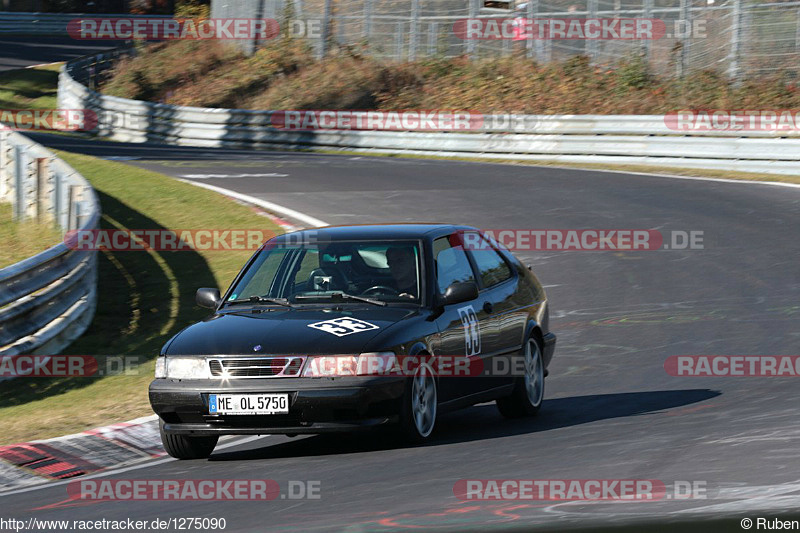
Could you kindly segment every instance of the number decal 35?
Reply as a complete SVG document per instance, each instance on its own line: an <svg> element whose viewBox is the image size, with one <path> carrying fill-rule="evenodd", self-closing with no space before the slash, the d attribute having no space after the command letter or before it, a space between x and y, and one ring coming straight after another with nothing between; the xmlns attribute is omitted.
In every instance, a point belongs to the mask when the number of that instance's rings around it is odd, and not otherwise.
<svg viewBox="0 0 800 533"><path fill-rule="evenodd" d="M343 317L310 324L308 326L340 337L356 333L377 329L379 329L379 326L362 320L347 317Z"/></svg>
<svg viewBox="0 0 800 533"><path fill-rule="evenodd" d="M458 309L459 314L464 328L465 340L465 345L466 355L475 355L481 353L481 342L479 324L474 308L470 305Z"/></svg>

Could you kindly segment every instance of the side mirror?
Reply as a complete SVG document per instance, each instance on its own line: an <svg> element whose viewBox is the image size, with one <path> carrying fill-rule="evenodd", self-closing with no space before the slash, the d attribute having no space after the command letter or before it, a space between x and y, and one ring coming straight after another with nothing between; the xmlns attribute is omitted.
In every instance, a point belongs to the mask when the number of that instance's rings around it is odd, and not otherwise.
<svg viewBox="0 0 800 533"><path fill-rule="evenodd" d="M201 288L197 290L195 300L197 304L202 307L214 309L218 306L221 301L220 291L215 288Z"/></svg>
<svg viewBox="0 0 800 533"><path fill-rule="evenodd" d="M479 291L475 282L456 282L447 287L441 300L441 305L450 305L473 300L479 297Z"/></svg>

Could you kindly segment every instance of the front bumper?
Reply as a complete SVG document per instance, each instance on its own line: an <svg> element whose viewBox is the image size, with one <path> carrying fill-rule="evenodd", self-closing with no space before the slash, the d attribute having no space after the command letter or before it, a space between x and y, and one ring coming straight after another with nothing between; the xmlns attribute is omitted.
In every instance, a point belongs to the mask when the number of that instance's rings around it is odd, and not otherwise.
<svg viewBox="0 0 800 533"><path fill-rule="evenodd" d="M334 378L283 378L212 380L193 380L155 379L149 387L150 402L154 411L165 423L165 432L198 435L301 433L318 433L364 429L395 421L399 414L406 381L401 377L338 377ZM208 395L215 393L289 393L289 413L278 415L210 415L208 407Z"/></svg>

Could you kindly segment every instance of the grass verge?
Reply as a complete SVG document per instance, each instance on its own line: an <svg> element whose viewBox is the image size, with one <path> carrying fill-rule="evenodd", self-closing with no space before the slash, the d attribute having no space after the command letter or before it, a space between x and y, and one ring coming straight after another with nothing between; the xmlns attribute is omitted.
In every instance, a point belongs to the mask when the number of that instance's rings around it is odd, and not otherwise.
<svg viewBox="0 0 800 533"><path fill-rule="evenodd" d="M58 71L61 63L33 68L12 70L0 74L0 109L53 109L57 107L57 97Z"/></svg>
<svg viewBox="0 0 800 533"><path fill-rule="evenodd" d="M8 266L39 253L60 242L61 238L61 232L55 225L47 223L37 223L33 221L17 222L13 221L11 204L2 203L0 207L0 268Z"/></svg>
<svg viewBox="0 0 800 533"><path fill-rule="evenodd" d="M18 379L3 383L3 406L0 411L3 428L0 444L52 437L150 414L146 388L152 378L154 359L163 343L185 326L208 315L194 304L194 293L198 287L226 287L252 252L247 250L232 251L186 251L164 252L147 251L99 252L98 306L95 318L86 333L63 353L74 355L119 355L139 358L143 363L135 369L133 375L119 375L100 378L38 378ZM57 152L59 156L89 180L99 196L103 212L101 227L137 229L256 229L280 233L279 227L253 209L213 192L180 182L163 175L124 164L66 152Z"/></svg>

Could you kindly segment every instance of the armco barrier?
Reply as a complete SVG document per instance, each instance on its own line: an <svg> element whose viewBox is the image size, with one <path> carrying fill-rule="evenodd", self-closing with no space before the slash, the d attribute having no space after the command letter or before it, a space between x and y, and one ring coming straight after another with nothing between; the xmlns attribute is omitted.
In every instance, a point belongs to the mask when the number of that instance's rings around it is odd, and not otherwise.
<svg viewBox="0 0 800 533"><path fill-rule="evenodd" d="M366 153L383 153L591 163L636 164L800 175L800 131L762 132L713 131L684 133L669 129L662 115L531 115L518 117L515 127L504 125L500 116L484 116L484 128L476 133L384 131L338 131L292 132L271 127L272 111L217 109L164 105L102 95L87 87L121 52L83 58L67 63L61 70L58 95L60 108L91 109L99 116L97 135L125 142L158 142L186 146L211 147L250 147L356 151Z"/></svg>
<svg viewBox="0 0 800 533"><path fill-rule="evenodd" d="M67 26L70 21L82 18L134 18L149 19L172 18L166 15L97 14L65 13L12 12L0 12L0 35L37 35L51 37L55 36L64 37L68 35Z"/></svg>
<svg viewBox="0 0 800 533"><path fill-rule="evenodd" d="M86 330L94 315L97 293L96 251L73 251L62 242L34 256L0 270L0 356L4 357L25 354L51 355L59 352ZM63 230L98 228L100 216L100 206L94 190L80 174L43 147L15 131L0 130L0 202L11 202L15 219L33 218L57 223Z"/></svg>

